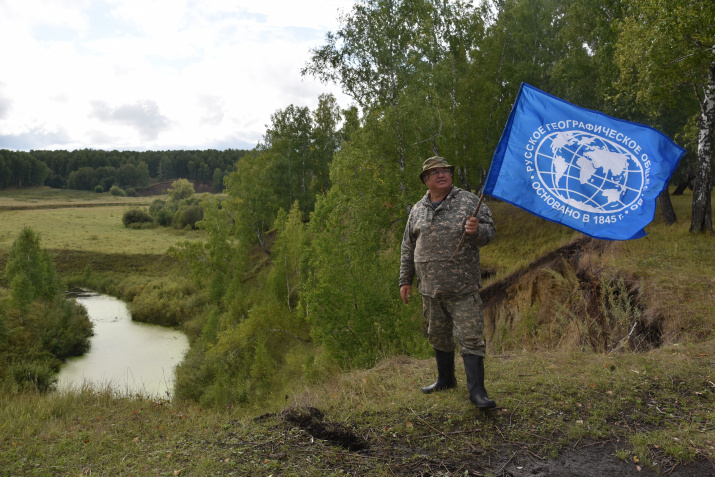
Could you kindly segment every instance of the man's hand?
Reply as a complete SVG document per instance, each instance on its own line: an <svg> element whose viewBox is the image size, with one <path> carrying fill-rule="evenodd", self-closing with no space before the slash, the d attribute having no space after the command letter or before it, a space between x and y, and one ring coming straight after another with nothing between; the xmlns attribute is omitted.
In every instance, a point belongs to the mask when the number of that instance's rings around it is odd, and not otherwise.
<svg viewBox="0 0 715 477"><path fill-rule="evenodd" d="M467 219L465 226L465 231L468 235L472 235L476 233L479 227L479 222L477 218L470 215L469 216L468 214Z"/></svg>
<svg viewBox="0 0 715 477"><path fill-rule="evenodd" d="M404 303L407 304L409 303L409 299L411 296L411 290L412 286L408 284L407 284L400 286L400 291L401 297Z"/></svg>

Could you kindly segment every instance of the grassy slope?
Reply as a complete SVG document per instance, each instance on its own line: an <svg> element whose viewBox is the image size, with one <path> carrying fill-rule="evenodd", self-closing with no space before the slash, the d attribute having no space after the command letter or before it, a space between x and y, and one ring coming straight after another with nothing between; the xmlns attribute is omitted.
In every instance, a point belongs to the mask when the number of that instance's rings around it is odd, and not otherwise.
<svg viewBox="0 0 715 477"><path fill-rule="evenodd" d="M338 475L343 472L355 475L496 475L506 468L514 475L530 475L525 469L549 469L575 462L578 469L569 475L654 475L648 469L677 470L673 475L706 475L714 455L712 358L715 348L711 343L662 349L643 355L522 354L489 359L490 393L498 402L498 409L486 413L477 410L468 402L461 372L459 388L432 396L422 395L417 388L433 378L432 362L400 358L388 359L374 369L341 375L324 384L300 390L286 401L286 409L251 418L233 410L206 410L192 404L120 398L101 392L4 398L0 411L0 475Z"/></svg>
<svg viewBox="0 0 715 477"><path fill-rule="evenodd" d="M573 475L653 475L654 468L670 475L712 475L715 456L715 393L712 337L694 340L705 329L712 329L715 306L713 286L712 236L691 237L687 232L689 196L673 198L681 221L675 227L665 228L657 216L645 240L615 244L603 258L607 265L641 275L652 302L667 309L668 319L693 327L697 332L673 335L670 345L645 353L600 354L553 352L516 352L487 359L488 389L499 405L495 411L481 413L467 402L462 367L458 367L459 388L427 397L417 390L434 378L434 362L401 357L386 360L373 369L350 372L320 384L305 383L280 406L269 409L202 409L192 404L121 398L102 391L46 396L0 396L0 475L337 475L344 473L358 475L495 475L534 475L574 463ZM574 238L573 232L497 204L493 205L500 239L484 250L484 265L503 277L531 259ZM692 339L676 344L678 336Z"/></svg>

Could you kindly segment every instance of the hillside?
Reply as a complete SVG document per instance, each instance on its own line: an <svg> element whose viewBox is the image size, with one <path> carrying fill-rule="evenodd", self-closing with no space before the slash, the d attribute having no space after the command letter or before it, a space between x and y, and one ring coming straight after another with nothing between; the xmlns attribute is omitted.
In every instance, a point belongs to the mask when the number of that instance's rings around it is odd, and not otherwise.
<svg viewBox="0 0 715 477"><path fill-rule="evenodd" d="M373 369L343 374L321 385L309 385L286 398L285 407L269 412L203 409L195 404L112 397L110 393L85 390L75 394L3 397L0 416L0 476L37 475L252 475L489 476L711 476L715 471L715 431L713 369L714 341L696 345L666 347L641 354L515 353L493 356L488 360L489 390L499 406L489 413L476 410L468 401L460 367L458 389L426 397L418 389L434 377L432 361L398 357L383 361Z"/></svg>
<svg viewBox="0 0 715 477"><path fill-rule="evenodd" d="M0 476L53 475L237 475L561 476L662 475L695 477L715 475L715 379L713 373L715 298L713 288L712 236L692 236L687 233L687 197L674 197L681 221L674 227L665 227L657 216L645 239L629 242L595 242L556 225L543 222L504 204L491 203L500 235L497 241L484 249L485 286L482 292L488 321L487 387L498 408L485 413L474 408L467 399L463 368L457 360L458 388L434 395L423 395L418 389L434 379L434 360L402 356L384 358L373 369L345 371L319 380L305 378L278 402L269 400L247 407L206 408L190 402L116 396L111 391L82 389L74 393L0 395ZM120 265L119 255L55 251L60 270L82 269L92 262L98 271ZM135 275L155 274L161 263L145 269L139 264L147 259L135 249ZM636 319L621 327L624 315Z"/></svg>

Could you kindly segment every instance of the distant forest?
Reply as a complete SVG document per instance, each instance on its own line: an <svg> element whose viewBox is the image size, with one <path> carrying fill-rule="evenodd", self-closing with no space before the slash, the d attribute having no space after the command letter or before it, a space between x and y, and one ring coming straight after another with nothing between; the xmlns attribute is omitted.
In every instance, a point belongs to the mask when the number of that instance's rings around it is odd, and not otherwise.
<svg viewBox="0 0 715 477"><path fill-rule="evenodd" d="M71 151L61 150L50 151L44 150L35 150L28 152L0 149L0 190L12 186L22 187L36 185L45 185L55 188L63 188L101 192L109 191L114 187L125 189L140 190L148 187L151 179L162 180L185 178L192 181L213 183L216 193L222 190L225 176L236 170L236 162L249 151L229 149L224 151L214 150L202 150L148 151L144 152L84 149Z"/></svg>

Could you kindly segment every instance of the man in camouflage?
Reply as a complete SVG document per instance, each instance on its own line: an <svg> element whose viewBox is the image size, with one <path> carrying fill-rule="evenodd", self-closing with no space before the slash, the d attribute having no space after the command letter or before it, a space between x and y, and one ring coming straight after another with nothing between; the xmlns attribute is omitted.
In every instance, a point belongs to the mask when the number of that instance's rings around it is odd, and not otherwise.
<svg viewBox="0 0 715 477"><path fill-rule="evenodd" d="M472 216L479 201L474 194L454 186L452 177L454 169L444 158L436 156L425 160L420 177L429 190L411 210L405 230L401 248L400 291L402 300L407 304L411 295L413 279L417 274L419 291L423 299L423 311L427 324L428 339L435 351L438 374L437 382L422 389L425 394L456 387L454 355L456 336L464 363L470 400L480 408L493 408L496 402L488 398L484 385L484 358L486 349L483 337L484 318L479 290L481 285L479 247L488 244L495 236L495 229L489 208L482 203L476 217ZM452 257L465 231L466 239L458 252Z"/></svg>

